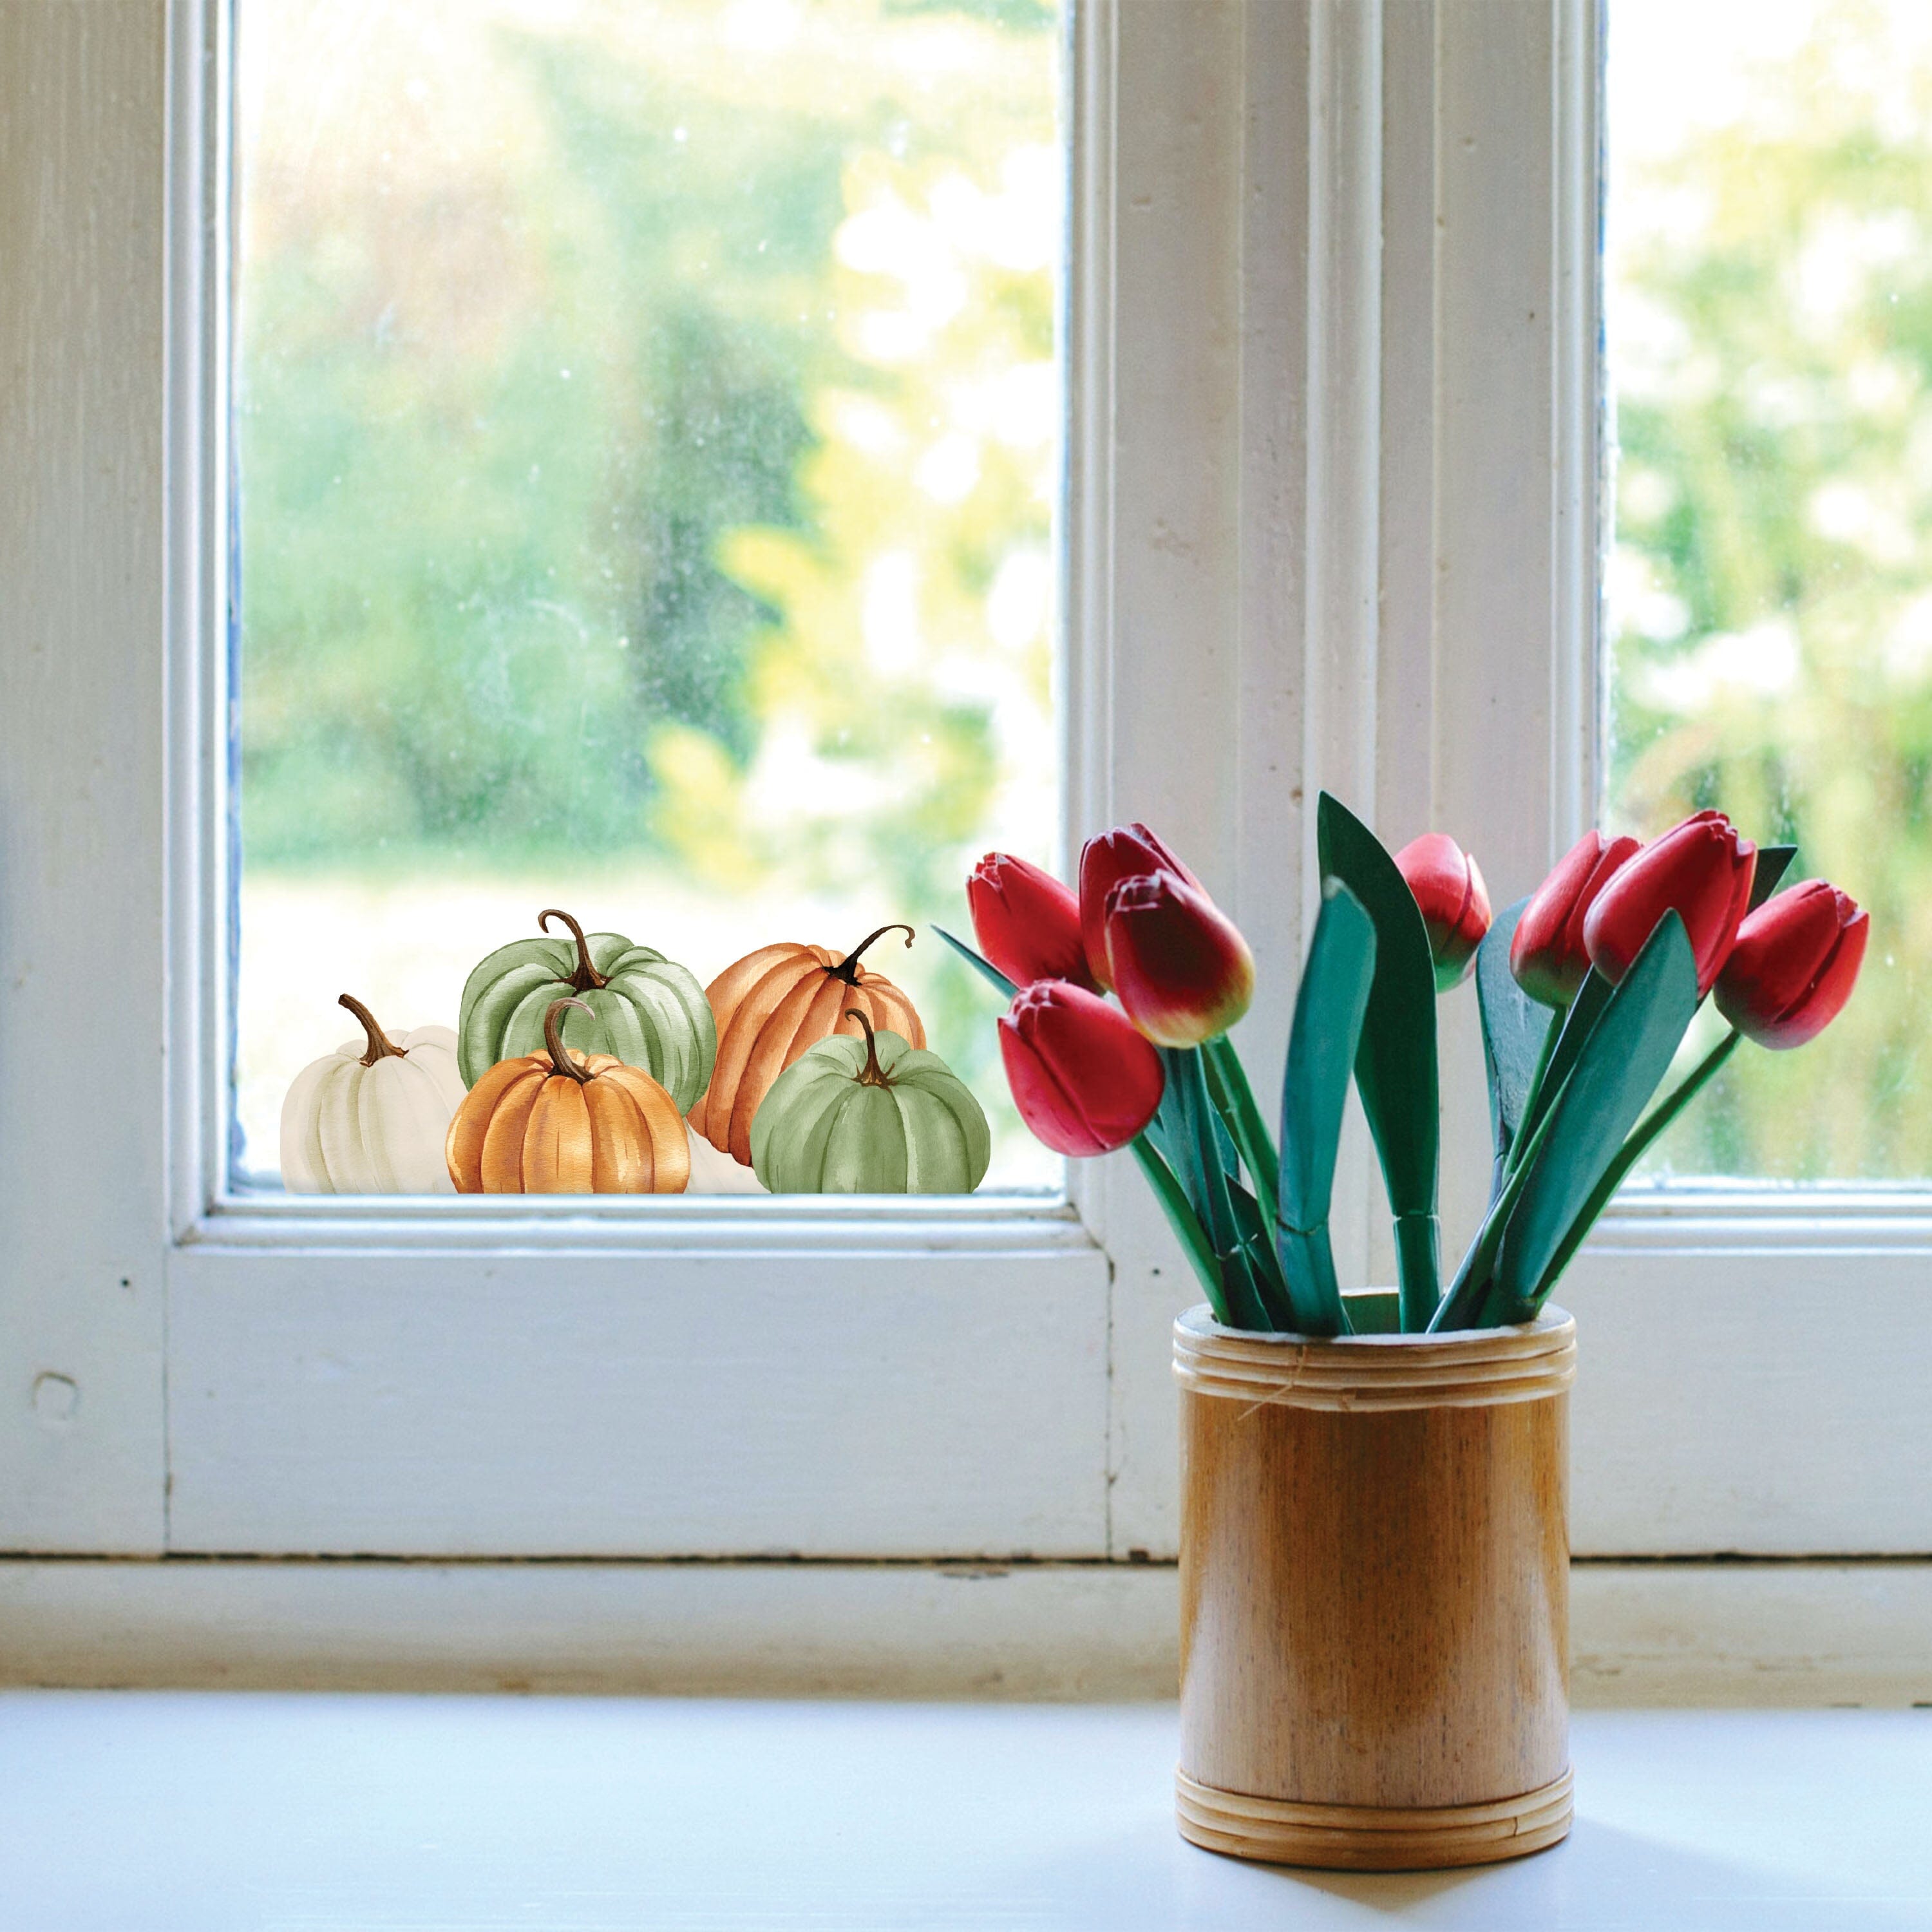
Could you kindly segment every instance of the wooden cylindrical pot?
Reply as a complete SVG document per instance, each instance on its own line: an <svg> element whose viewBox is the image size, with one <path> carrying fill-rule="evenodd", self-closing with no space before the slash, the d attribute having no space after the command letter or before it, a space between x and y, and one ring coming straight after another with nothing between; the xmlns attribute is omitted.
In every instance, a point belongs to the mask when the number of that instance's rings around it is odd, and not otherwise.
<svg viewBox="0 0 1932 1932"><path fill-rule="evenodd" d="M1180 1831L1197 1845L1255 1859L1335 1869L1420 1869L1495 1862L1544 1848L1568 1833L1572 1811L1568 1741L1568 1392L1576 1372L1574 1322L1550 1308L1532 1324L1436 1336L1387 1335L1316 1341L1222 1329L1203 1306L1176 1322L1174 1366L1182 1389L1181 1759L1178 1780Z"/></svg>

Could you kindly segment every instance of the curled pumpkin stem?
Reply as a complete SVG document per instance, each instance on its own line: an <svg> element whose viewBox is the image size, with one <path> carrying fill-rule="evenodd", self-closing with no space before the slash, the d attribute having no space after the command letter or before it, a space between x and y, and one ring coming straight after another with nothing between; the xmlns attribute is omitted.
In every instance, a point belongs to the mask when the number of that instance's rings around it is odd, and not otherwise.
<svg viewBox="0 0 1932 1932"><path fill-rule="evenodd" d="M554 1073L586 1085L595 1077L590 1070L573 1059L562 1042L560 1030L562 1012L565 1008L574 1006L596 1016L593 1010L581 1000L566 996L553 1001L547 1009L544 1024L544 1039L551 1058Z"/></svg>
<svg viewBox="0 0 1932 1932"><path fill-rule="evenodd" d="M863 1030L866 1043L866 1062L857 1077L858 1083L886 1088L893 1084L878 1060L875 1034L867 1014L854 1008L846 1011L844 1017L857 1021Z"/></svg>
<svg viewBox="0 0 1932 1932"><path fill-rule="evenodd" d="M915 936L914 928L901 922L878 928L845 956L838 966L830 969L832 975L844 980L849 986L856 987L860 957L871 945L889 932L897 930L906 933L905 947L910 949Z"/></svg>
<svg viewBox="0 0 1932 1932"><path fill-rule="evenodd" d="M399 1047L389 1040L368 1009L355 997L346 992L339 997L338 1004L351 1012L364 1028L368 1046L359 1064L366 1068L374 1066L380 1058L386 1057L406 1058L406 1050Z"/></svg>
<svg viewBox="0 0 1932 1932"><path fill-rule="evenodd" d="M561 909L550 908L541 911L538 917L541 931L548 932L548 921L553 917L559 918L568 927L574 938L578 960L571 982L577 993L602 988L608 983L607 978L598 972L592 962L585 934L576 919Z"/></svg>

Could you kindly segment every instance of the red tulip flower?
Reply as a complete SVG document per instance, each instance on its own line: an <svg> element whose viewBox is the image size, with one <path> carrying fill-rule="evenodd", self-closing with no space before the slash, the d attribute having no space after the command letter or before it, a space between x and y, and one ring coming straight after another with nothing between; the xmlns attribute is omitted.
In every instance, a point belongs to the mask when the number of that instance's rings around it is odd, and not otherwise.
<svg viewBox="0 0 1932 1932"><path fill-rule="evenodd" d="M1082 853L1078 874L1078 904L1082 939L1090 980L1102 990L1112 988L1103 928L1106 901L1113 886L1125 878L1166 871L1198 890L1198 880L1154 833L1137 823L1100 834L1088 841Z"/></svg>
<svg viewBox="0 0 1932 1932"><path fill-rule="evenodd" d="M1042 1143L1064 1154L1082 1158L1103 1154L1130 1143L1144 1130L1161 1102L1165 1072L1156 1051L1121 1011L1094 993L1065 981L1040 980L1022 988L998 1024L1002 1059L1016 1106L1027 1126Z"/></svg>
<svg viewBox="0 0 1932 1932"><path fill-rule="evenodd" d="M1748 904L1756 857L1756 846L1741 836L1723 813L1706 810L1686 820L1630 858L1600 891L1584 920L1583 941L1592 964L1612 983L1620 982L1667 910L1675 910L1682 916L1694 954L1700 994L1709 992L1729 955Z"/></svg>
<svg viewBox="0 0 1932 1932"><path fill-rule="evenodd" d="M1722 1016L1744 1036L1773 1050L1794 1048L1813 1040L1840 1012L1852 994L1866 952L1870 918L1847 895L1822 880L1814 880L1772 898L1744 920L1717 982L1716 1003Z"/></svg>
<svg viewBox="0 0 1932 1932"><path fill-rule="evenodd" d="M1492 911L1484 881L1474 860L1445 833L1427 833L1414 839L1395 855L1395 861L1422 913L1434 961L1436 991L1446 992L1460 982L1472 967L1477 950L1490 927Z"/></svg>
<svg viewBox="0 0 1932 1932"><path fill-rule="evenodd" d="M966 892L981 953L1007 978L1023 986L1039 980L1062 979L1092 988L1082 939L1078 903L1072 890L1038 867L1008 854L992 852L981 860L968 879Z"/></svg>
<svg viewBox="0 0 1932 1932"><path fill-rule="evenodd" d="M1121 880L1107 895L1103 921L1110 978L1126 1014L1141 1031L1161 1046L1192 1047L1228 1030L1246 1012L1252 997L1256 973L1252 955L1240 933L1198 886L1174 873L1162 871Z"/></svg>
<svg viewBox="0 0 1932 1932"><path fill-rule="evenodd" d="M1512 940L1510 968L1519 985L1532 999L1555 1008L1565 1008L1574 1000L1590 968L1584 938L1585 922L1594 902L1613 877L1640 848L1640 841L1625 835L1607 842L1594 829L1581 838L1550 874L1522 911Z"/></svg>

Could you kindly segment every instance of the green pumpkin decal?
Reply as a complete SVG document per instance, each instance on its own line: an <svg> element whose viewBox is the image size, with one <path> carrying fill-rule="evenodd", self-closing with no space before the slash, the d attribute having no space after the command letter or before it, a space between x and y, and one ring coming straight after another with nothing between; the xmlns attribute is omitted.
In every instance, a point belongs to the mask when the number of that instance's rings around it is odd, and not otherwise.
<svg viewBox="0 0 1932 1932"><path fill-rule="evenodd" d="M865 1040L836 1034L817 1042L778 1076L759 1106L751 1129L752 1161L758 1179L771 1193L957 1193L972 1192L986 1173L991 1153L989 1125L976 1098L939 1057L889 1030L875 1034L867 1016L855 1010L847 1013L864 1028Z"/></svg>
<svg viewBox="0 0 1932 1932"><path fill-rule="evenodd" d="M584 1053L604 1054L648 1072L668 1091L682 1114L694 1105L709 1084L716 1054L716 1028L710 1004L700 982L689 970L616 933L584 934L575 918L554 908L538 914L540 928L555 916L568 927L572 940L544 937L513 942L488 956L470 974L462 994L458 1029L458 1068L467 1087L500 1060L544 1051L544 1018L551 1001L571 995L583 1003L563 1023L564 1043Z"/></svg>

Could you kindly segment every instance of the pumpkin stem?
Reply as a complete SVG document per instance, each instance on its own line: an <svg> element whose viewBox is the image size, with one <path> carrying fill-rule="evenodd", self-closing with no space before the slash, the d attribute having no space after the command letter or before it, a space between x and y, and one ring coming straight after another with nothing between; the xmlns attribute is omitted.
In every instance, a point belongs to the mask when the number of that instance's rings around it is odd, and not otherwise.
<svg viewBox="0 0 1932 1932"><path fill-rule="evenodd" d="M554 1074L572 1079L580 1084L588 1084L595 1076L587 1067L578 1064L567 1052L560 1037L560 1016L565 1007L574 1006L595 1015L594 1010L582 1000L566 996L553 1001L546 1011L544 1024L544 1040L551 1057Z"/></svg>
<svg viewBox="0 0 1932 1932"><path fill-rule="evenodd" d="M366 1068L373 1066L382 1057L406 1058L406 1050L398 1047L388 1038L368 1009L352 995L346 993L340 996L338 1004L351 1012L362 1024L368 1036L368 1049L359 1063Z"/></svg>
<svg viewBox="0 0 1932 1932"><path fill-rule="evenodd" d="M868 1016L861 1010L848 1009L843 1017L857 1020L863 1030L866 1042L867 1054L866 1065L857 1076L858 1083L887 1088L893 1084L880 1066L876 1052L876 1035Z"/></svg>
<svg viewBox="0 0 1932 1932"><path fill-rule="evenodd" d="M544 909L538 916L540 929L548 932L548 921L553 916L560 919L572 933L577 950L578 963L571 982L578 993L602 988L608 983L606 977L598 972L592 962L586 937L578 922L572 915L557 908Z"/></svg>
<svg viewBox="0 0 1932 1932"><path fill-rule="evenodd" d="M848 953L838 965L830 970L832 976L843 980L848 986L856 987L860 956L886 933L896 929L907 934L904 945L908 950L914 940L914 928L902 922L882 926L874 931Z"/></svg>

